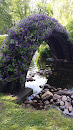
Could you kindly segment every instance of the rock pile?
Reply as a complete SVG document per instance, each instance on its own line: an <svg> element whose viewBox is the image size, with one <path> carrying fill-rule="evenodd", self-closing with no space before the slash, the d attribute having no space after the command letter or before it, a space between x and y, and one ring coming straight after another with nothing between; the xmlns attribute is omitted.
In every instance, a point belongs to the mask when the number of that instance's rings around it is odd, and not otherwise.
<svg viewBox="0 0 73 130"><path fill-rule="evenodd" d="M27 100L23 103L25 104L21 104L26 107L27 107L31 106L39 110L42 110L40 109L44 110L48 109L51 105L55 105L59 107L60 109L60 110L64 111L64 109L68 109L69 112L72 112L73 110L73 93L69 92L67 89L63 89L63 91L61 88L57 88L57 89L53 87L49 86L51 85L45 84L46 85L40 87L43 87L42 91L37 95L33 94L33 99L31 100Z"/></svg>

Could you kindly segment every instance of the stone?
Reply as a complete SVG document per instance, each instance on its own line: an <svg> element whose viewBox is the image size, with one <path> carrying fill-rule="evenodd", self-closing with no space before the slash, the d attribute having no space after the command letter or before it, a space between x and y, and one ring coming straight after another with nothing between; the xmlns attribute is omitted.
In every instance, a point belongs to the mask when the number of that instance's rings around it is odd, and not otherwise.
<svg viewBox="0 0 73 130"><path fill-rule="evenodd" d="M68 109L69 112L72 112L72 107L71 105Z"/></svg>
<svg viewBox="0 0 73 130"><path fill-rule="evenodd" d="M71 99L73 100L73 95L71 95Z"/></svg>
<svg viewBox="0 0 73 130"><path fill-rule="evenodd" d="M27 104L28 104L29 100L25 100L24 103Z"/></svg>
<svg viewBox="0 0 73 130"><path fill-rule="evenodd" d="M53 88L54 92L57 92L57 89L55 88Z"/></svg>
<svg viewBox="0 0 73 130"><path fill-rule="evenodd" d="M37 93L37 91L33 91L33 94Z"/></svg>
<svg viewBox="0 0 73 130"><path fill-rule="evenodd" d="M49 101L47 99L44 103L45 105L49 105Z"/></svg>
<svg viewBox="0 0 73 130"><path fill-rule="evenodd" d="M35 81L36 80L31 77L30 77L26 79L27 82L31 81Z"/></svg>
<svg viewBox="0 0 73 130"><path fill-rule="evenodd" d="M34 99L36 96L35 94L32 95Z"/></svg>
<svg viewBox="0 0 73 130"><path fill-rule="evenodd" d="M63 89L61 88L57 88L58 91Z"/></svg>
<svg viewBox="0 0 73 130"><path fill-rule="evenodd" d="M44 74L44 70L39 70L39 74L42 75Z"/></svg>
<svg viewBox="0 0 73 130"><path fill-rule="evenodd" d="M65 107L68 109L71 105L71 103L66 101L65 102Z"/></svg>
<svg viewBox="0 0 73 130"><path fill-rule="evenodd" d="M70 102L71 102L71 99L68 95L67 97L67 101Z"/></svg>
<svg viewBox="0 0 73 130"><path fill-rule="evenodd" d="M45 111L47 108L47 106L44 106Z"/></svg>
<svg viewBox="0 0 73 130"><path fill-rule="evenodd" d="M38 95L33 95L34 98L32 99L36 100L40 100L40 96Z"/></svg>
<svg viewBox="0 0 73 130"><path fill-rule="evenodd" d="M35 75L35 73L30 73L29 75L30 77L34 77Z"/></svg>
<svg viewBox="0 0 73 130"><path fill-rule="evenodd" d="M65 107L66 106L60 106L59 108L63 111L64 111Z"/></svg>
<svg viewBox="0 0 73 130"><path fill-rule="evenodd" d="M37 103L37 100L33 100L33 103Z"/></svg>
<svg viewBox="0 0 73 130"><path fill-rule="evenodd" d="M62 101L60 101L60 106L64 106L64 102Z"/></svg>
<svg viewBox="0 0 73 130"><path fill-rule="evenodd" d="M24 101L26 98L27 97L31 95L32 95L33 91L33 89L26 87L28 88L23 88L16 96L16 102L18 103Z"/></svg>
<svg viewBox="0 0 73 130"><path fill-rule="evenodd" d="M59 92L55 92L55 94L62 95L64 95L71 96L73 93L68 91L62 90L57 91Z"/></svg>
<svg viewBox="0 0 73 130"><path fill-rule="evenodd" d="M50 99L50 103L53 103L53 99Z"/></svg>
<svg viewBox="0 0 73 130"><path fill-rule="evenodd" d="M69 90L65 88L65 89L62 90L67 91Z"/></svg>
<svg viewBox="0 0 73 130"><path fill-rule="evenodd" d="M44 89L49 88L47 89L52 88L49 84L45 84L43 87Z"/></svg>
<svg viewBox="0 0 73 130"><path fill-rule="evenodd" d="M43 106L41 104L40 109L43 109Z"/></svg>
<svg viewBox="0 0 73 130"><path fill-rule="evenodd" d="M55 104L58 106L60 105L60 102L57 101Z"/></svg>
<svg viewBox="0 0 73 130"><path fill-rule="evenodd" d="M26 104L26 107L30 107L30 104Z"/></svg>
<svg viewBox="0 0 73 130"><path fill-rule="evenodd" d="M55 102L58 98L59 99L62 97L60 95L54 94L53 99Z"/></svg>
<svg viewBox="0 0 73 130"><path fill-rule="evenodd" d="M43 92L49 91L49 89L44 89Z"/></svg>
<svg viewBox="0 0 73 130"><path fill-rule="evenodd" d="M43 101L44 100L50 99L54 96L53 95L50 91L45 92L41 97Z"/></svg>
<svg viewBox="0 0 73 130"><path fill-rule="evenodd" d="M54 89L49 90L52 92L54 92Z"/></svg>
<svg viewBox="0 0 73 130"><path fill-rule="evenodd" d="M60 102L61 100L62 99L57 99L57 102Z"/></svg>
<svg viewBox="0 0 73 130"><path fill-rule="evenodd" d="M71 104L73 107L73 101L72 99Z"/></svg>
<svg viewBox="0 0 73 130"><path fill-rule="evenodd" d="M30 104L33 104L33 101L31 100L30 99L28 103Z"/></svg>
<svg viewBox="0 0 73 130"><path fill-rule="evenodd" d="M62 101L65 101L63 102L67 101L67 97L66 96L62 96Z"/></svg>
<svg viewBox="0 0 73 130"><path fill-rule="evenodd" d="M38 95L35 96L37 97L35 98L40 99L40 96Z"/></svg>
<svg viewBox="0 0 73 130"><path fill-rule="evenodd" d="M43 86L41 85L38 87L43 88Z"/></svg>

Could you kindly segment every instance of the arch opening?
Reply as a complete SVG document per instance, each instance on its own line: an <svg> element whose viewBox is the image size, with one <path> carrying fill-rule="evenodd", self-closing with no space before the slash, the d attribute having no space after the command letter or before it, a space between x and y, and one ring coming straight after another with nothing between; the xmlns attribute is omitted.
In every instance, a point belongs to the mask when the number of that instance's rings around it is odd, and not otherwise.
<svg viewBox="0 0 73 130"><path fill-rule="evenodd" d="M55 59L55 57L58 59L65 59L65 57L62 46L60 44L60 40L56 39L58 38L51 36L50 35L49 40L47 44L50 46L52 55L53 55Z"/></svg>

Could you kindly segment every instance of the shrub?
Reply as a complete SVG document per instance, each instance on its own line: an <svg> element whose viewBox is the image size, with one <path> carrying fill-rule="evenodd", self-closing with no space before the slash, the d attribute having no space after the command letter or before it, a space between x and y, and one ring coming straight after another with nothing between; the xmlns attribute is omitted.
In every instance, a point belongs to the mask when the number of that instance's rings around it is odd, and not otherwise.
<svg viewBox="0 0 73 130"><path fill-rule="evenodd" d="M31 16L30 16L23 19L21 21L8 31L8 35L5 40L5 48L3 48L2 53L3 51L3 55L0 61L1 64L0 65L2 81L5 84L14 82L22 84L22 82L25 82L26 78L26 76L31 60L34 53L37 50L38 46L50 36L52 35L53 31L60 32L66 34L68 36L67 32L66 31L58 22L58 21L53 18L50 17L43 14L37 15L38 14Z"/></svg>

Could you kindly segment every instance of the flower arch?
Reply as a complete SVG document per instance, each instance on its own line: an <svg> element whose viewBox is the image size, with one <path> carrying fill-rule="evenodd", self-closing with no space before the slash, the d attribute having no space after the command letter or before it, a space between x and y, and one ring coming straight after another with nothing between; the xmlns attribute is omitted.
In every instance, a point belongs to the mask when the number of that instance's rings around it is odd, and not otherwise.
<svg viewBox="0 0 73 130"><path fill-rule="evenodd" d="M41 15L35 14L37 15L30 16L22 19L21 21L8 31L8 35L6 39L5 40L5 48L3 52L3 55L1 61L1 68L2 80L3 84L7 85L9 90L9 86L10 88L12 83L14 88L16 85L19 89L19 85L20 87L22 83L25 83L26 79L27 72L32 58L35 52L42 42L42 41L46 41L46 42L50 47L52 53L59 59L64 59L71 60L71 56L69 48L69 44L68 42L69 36L65 29L63 28L61 24L57 23L59 22L53 18L50 17L45 15L46 14L39 14ZM13 88L12 89L13 91Z"/></svg>

